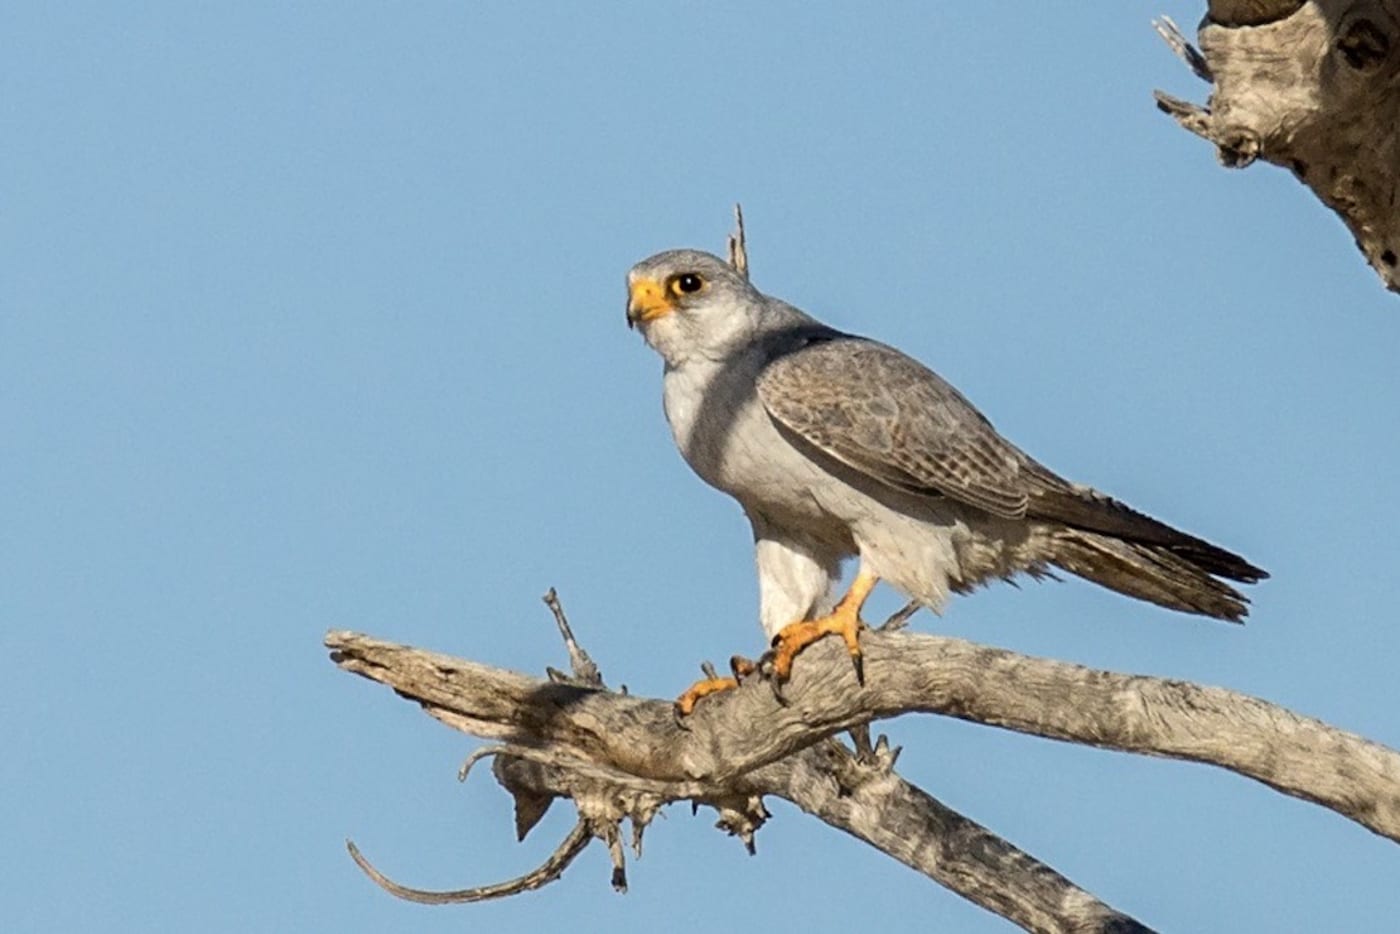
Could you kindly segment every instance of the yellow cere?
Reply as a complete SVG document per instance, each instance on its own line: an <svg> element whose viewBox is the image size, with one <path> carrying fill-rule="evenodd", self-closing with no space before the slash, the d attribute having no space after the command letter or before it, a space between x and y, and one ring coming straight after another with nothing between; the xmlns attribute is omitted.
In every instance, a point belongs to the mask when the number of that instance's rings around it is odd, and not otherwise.
<svg viewBox="0 0 1400 934"><path fill-rule="evenodd" d="M630 284L629 319L647 322L663 316L673 311L675 306L661 284L651 278L640 278Z"/></svg>

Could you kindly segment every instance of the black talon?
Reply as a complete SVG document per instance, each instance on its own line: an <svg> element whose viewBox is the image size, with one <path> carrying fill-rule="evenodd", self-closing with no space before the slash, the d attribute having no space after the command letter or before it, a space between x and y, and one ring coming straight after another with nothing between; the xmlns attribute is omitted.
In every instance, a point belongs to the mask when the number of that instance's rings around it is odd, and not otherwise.
<svg viewBox="0 0 1400 934"><path fill-rule="evenodd" d="M692 730L681 711L679 704L673 704L673 719L676 727L685 732L691 732Z"/></svg>
<svg viewBox="0 0 1400 934"><path fill-rule="evenodd" d="M783 693L782 682L776 677L771 677L767 679L775 699L781 706L785 707L789 704Z"/></svg>
<svg viewBox="0 0 1400 934"><path fill-rule="evenodd" d="M776 655L772 649L763 653L759 658L755 664L755 669L763 678L772 680L773 672L773 665Z"/></svg>
<svg viewBox="0 0 1400 934"><path fill-rule="evenodd" d="M858 684L863 687L865 683L863 655L850 655Z"/></svg>

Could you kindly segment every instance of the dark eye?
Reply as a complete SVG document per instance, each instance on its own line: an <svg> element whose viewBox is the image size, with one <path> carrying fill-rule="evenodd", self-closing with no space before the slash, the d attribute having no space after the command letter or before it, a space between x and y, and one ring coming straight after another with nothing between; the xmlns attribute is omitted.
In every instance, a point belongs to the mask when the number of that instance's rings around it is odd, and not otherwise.
<svg viewBox="0 0 1400 934"><path fill-rule="evenodd" d="M674 280L673 288L676 292L689 294L700 291L704 285L704 281L700 275L692 273L687 273L679 276Z"/></svg>

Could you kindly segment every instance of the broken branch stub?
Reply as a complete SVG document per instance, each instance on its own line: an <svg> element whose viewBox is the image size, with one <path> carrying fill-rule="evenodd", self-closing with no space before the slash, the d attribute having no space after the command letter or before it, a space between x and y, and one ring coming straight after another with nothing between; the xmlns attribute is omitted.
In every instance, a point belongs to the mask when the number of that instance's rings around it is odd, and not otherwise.
<svg viewBox="0 0 1400 934"><path fill-rule="evenodd" d="M1344 221L1369 263L1391 291L1400 291L1400 216L1395 207L1400 166L1400 0L1211 0L1209 14L1198 31L1199 51L1186 42L1168 19L1158 22L1158 31L1196 74L1213 82L1208 104L1202 107L1157 91L1158 106L1191 132L1213 143L1220 161L1228 167L1245 167L1259 159L1287 169Z"/></svg>

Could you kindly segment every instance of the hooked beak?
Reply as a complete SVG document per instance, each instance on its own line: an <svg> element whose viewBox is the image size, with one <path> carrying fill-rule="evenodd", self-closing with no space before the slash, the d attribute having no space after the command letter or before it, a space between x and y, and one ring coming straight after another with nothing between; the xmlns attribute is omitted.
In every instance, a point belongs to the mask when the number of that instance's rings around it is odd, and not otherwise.
<svg viewBox="0 0 1400 934"><path fill-rule="evenodd" d="M627 317L629 328L654 320L672 312L675 308L662 285L652 278L638 278L629 282L629 299L627 311Z"/></svg>

